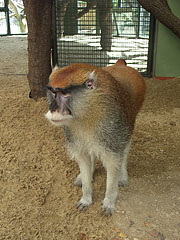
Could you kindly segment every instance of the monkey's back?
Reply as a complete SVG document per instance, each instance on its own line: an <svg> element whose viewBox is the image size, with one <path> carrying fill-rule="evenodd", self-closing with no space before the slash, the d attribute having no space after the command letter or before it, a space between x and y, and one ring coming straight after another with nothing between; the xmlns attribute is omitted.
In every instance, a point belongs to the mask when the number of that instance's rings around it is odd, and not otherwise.
<svg viewBox="0 0 180 240"><path fill-rule="evenodd" d="M140 109L144 100L145 90L146 92L146 86L143 78L139 72L134 69L130 67L126 66L125 62L122 60L118 60L117 63L111 66L105 67L102 69L104 70L110 74L115 80L119 82L122 87L123 87L125 91L127 91L135 103L137 114Z"/></svg>

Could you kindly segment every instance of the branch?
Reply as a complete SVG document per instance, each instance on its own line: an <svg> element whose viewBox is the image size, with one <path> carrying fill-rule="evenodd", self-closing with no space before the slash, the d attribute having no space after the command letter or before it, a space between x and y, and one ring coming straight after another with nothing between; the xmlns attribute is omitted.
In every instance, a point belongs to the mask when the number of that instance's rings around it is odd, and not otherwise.
<svg viewBox="0 0 180 240"><path fill-rule="evenodd" d="M22 21L21 17L16 6L12 0L9 0L9 4L12 9L14 12L17 19L18 20L21 31L21 32L25 32L25 26Z"/></svg>
<svg viewBox="0 0 180 240"><path fill-rule="evenodd" d="M170 12L171 10L168 4L167 0L161 0L163 5L165 5L163 6L169 9Z"/></svg>
<svg viewBox="0 0 180 240"><path fill-rule="evenodd" d="M168 28L171 30L180 38L180 19L173 14L166 0L148 0L150 1L144 0L138 0L138 1L143 7L144 8L153 15L163 24Z"/></svg>
<svg viewBox="0 0 180 240"><path fill-rule="evenodd" d="M89 12L89 10L93 8L95 5L96 7L96 3L94 0L93 2L89 2L87 3L87 7L80 12L79 12L75 18L75 20L80 18L85 15L85 14Z"/></svg>

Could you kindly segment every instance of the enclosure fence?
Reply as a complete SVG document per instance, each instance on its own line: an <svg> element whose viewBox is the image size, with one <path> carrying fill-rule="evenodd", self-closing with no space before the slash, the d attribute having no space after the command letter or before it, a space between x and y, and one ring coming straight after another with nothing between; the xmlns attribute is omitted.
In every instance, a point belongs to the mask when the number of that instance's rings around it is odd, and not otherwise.
<svg viewBox="0 0 180 240"><path fill-rule="evenodd" d="M140 6L137 0L88 0L84 1L76 0L55 0L54 16L55 30L54 34L56 53L56 61L60 67L62 67L77 62L82 62L96 65L101 67L113 64L119 59L124 58L128 65L133 67L145 75L150 75L152 58L152 36L153 32L151 15L144 9Z"/></svg>

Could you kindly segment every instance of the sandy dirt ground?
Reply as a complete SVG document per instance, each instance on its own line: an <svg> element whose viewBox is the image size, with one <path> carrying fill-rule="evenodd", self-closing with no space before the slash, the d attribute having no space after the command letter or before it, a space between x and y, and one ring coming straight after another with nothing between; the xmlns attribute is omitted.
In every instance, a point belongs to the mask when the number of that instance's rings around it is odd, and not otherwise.
<svg viewBox="0 0 180 240"><path fill-rule="evenodd" d="M93 196L94 204L88 208L86 212L79 212L75 205L81 196L81 189L72 184L79 171L76 162L70 160L66 154L62 129L51 126L44 117L48 107L45 98L36 102L28 98L29 85L26 77L27 69L27 37L1 37L0 42L0 153L0 239L23 240L104 240L118 240L122 239L131 240L180 240L180 108L180 79L162 81L154 79L147 79L147 93L144 105L138 116L134 133L128 166L129 178L129 186L119 188L119 194L116 206L117 210L113 216L107 218L101 214L101 204L105 191L105 171L101 164L97 161L93 187Z"/></svg>

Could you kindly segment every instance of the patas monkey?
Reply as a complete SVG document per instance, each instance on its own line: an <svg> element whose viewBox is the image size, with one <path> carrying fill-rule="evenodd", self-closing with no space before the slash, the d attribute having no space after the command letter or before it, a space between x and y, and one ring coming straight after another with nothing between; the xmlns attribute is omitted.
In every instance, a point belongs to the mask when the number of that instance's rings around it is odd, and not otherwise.
<svg viewBox="0 0 180 240"><path fill-rule="evenodd" d="M86 64L76 63L61 69L55 68L51 74L47 94L49 106L49 111L45 114L49 121L55 125L63 127L67 142L67 147L69 154L79 163L80 172L75 182L76 185L82 186L83 195L77 205L80 210L89 206L92 202L92 183L94 168L94 159L96 158L101 160L107 172L107 177L105 198L102 203L102 208L106 215L112 214L115 209L115 201L117 197L118 190L118 186L128 184L127 162L127 158L130 147L131 139L134 127L136 116L143 102L146 88L143 78L135 69L126 66L125 60L119 60L112 66L101 68Z"/></svg>

